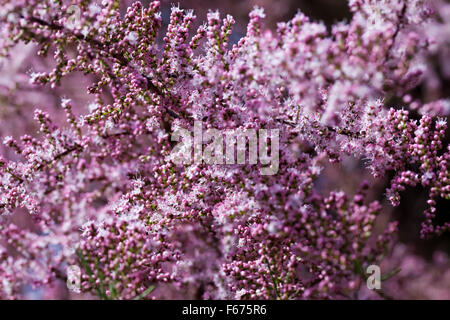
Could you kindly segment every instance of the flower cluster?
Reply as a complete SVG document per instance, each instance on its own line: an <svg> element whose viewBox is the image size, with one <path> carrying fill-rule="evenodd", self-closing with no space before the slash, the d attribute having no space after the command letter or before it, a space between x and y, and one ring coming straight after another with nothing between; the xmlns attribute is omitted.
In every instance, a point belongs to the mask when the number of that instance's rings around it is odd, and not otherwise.
<svg viewBox="0 0 450 320"><path fill-rule="evenodd" d="M387 198L394 206L401 202L401 192L408 187L420 186L429 192L421 233L424 238L439 235L450 229L450 222L438 223L437 202L450 200L450 148L445 139L450 104L442 95L428 102L417 95L417 90L436 77L431 63L437 54L445 64L449 57L448 4L436 2L431 7L418 0L349 0L352 20L335 24L331 29L299 12L288 23L279 23L275 33L264 28L265 12L257 7L251 13L246 35L235 44L231 39L234 18L209 11L206 23L194 30L195 13L173 6L165 35L159 0L145 6L140 2L109 0L102 1L0 0L1 50L8 72L16 75L20 67L8 65L19 48L36 61L28 80L14 75L0 89L7 116L1 122L20 119L25 132L2 131L4 145L0 162L0 298L21 298L25 284L46 285L66 279L65 268L75 264L82 268L81 289L105 299L164 298L183 291L188 298L279 299L352 298L365 281L365 267L381 263L394 242L396 223L385 223L381 230L374 225L383 208L380 203L367 198L371 183L360 181L360 189L352 195L339 190L325 194L320 187L321 168L329 163L341 162L348 156L363 160L375 179L388 179ZM194 121L200 121L208 128L231 130L239 128L280 130L280 161L277 175L261 176L259 165L235 165L179 164L169 156L174 146L170 133L175 127L192 128ZM39 88L40 99L24 98L20 93ZM86 84L86 97L71 89ZM73 15L72 5L79 9L80 16ZM52 110L54 98L61 107Z"/></svg>

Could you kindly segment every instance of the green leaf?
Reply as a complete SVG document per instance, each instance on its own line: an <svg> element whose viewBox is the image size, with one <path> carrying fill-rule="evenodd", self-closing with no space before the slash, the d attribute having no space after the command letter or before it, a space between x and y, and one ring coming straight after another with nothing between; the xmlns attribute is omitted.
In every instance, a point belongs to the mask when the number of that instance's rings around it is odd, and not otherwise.
<svg viewBox="0 0 450 320"><path fill-rule="evenodd" d="M365 273L361 263L359 259L360 258L356 258L354 265L355 271L358 274L364 278L366 278L366 274Z"/></svg>
<svg viewBox="0 0 450 320"><path fill-rule="evenodd" d="M151 286L142 293L134 298L133 300L140 300L144 298L155 289L155 286Z"/></svg>
<svg viewBox="0 0 450 320"><path fill-rule="evenodd" d="M385 281L391 278L397 274L401 271L401 268L398 267L396 268L390 272L381 276L381 281Z"/></svg>
<svg viewBox="0 0 450 320"><path fill-rule="evenodd" d="M76 254L80 261L83 268L86 272L88 275L90 279L90 282L94 285L97 295L98 296L102 299L106 300L107 298L106 293L101 290L95 283L95 279L93 277L93 273L88 263L85 259L81 252L77 251L76 250Z"/></svg>

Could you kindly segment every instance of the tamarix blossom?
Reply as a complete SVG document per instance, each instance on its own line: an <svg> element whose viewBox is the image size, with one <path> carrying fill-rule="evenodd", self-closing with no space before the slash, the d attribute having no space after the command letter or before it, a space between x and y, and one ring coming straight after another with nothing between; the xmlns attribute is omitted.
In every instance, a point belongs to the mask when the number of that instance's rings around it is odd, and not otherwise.
<svg viewBox="0 0 450 320"><path fill-rule="evenodd" d="M251 13L246 35L236 42L231 40L234 18L210 10L206 23L195 28L195 12L173 6L166 31L158 0L146 5L116 0L93 1L85 0L0 0L0 45L3 69L9 80L0 82L0 116L3 145L0 150L0 298L23 299L26 286L45 287L68 281L67 270L70 265L81 269L80 291L106 299L161 299L179 297L201 299L318 299L353 298L365 284L367 266L381 264L395 243L397 222L377 222L385 207L400 205L404 189L419 187L428 192L420 233L423 238L437 237L449 230L448 213L437 204L450 201L449 145L446 139L450 103L443 95L427 101L417 93L425 83L439 83L435 65L448 64L450 57L450 5L439 1L427 3L419 0L350 0L351 21L337 23L330 29L300 12L273 32L264 27L265 11L257 6ZM262 175L267 162L262 161L179 161L181 156L202 156L195 148L176 151L176 130L193 131L196 122L203 126L203 141L192 140L201 149L206 144L205 131L212 130L209 139L228 132L276 132L280 137L255 140L259 155L277 155L276 170ZM349 158L360 160L373 178L366 181L355 173L359 186L352 192L336 187L332 192L321 187L327 178L323 168L344 163ZM383 197L391 203L386 206L368 196L379 180L389 181ZM235 149L239 159L252 157L251 149ZM28 63L28 71L14 63L15 59ZM234 149L225 151L233 157Z"/></svg>

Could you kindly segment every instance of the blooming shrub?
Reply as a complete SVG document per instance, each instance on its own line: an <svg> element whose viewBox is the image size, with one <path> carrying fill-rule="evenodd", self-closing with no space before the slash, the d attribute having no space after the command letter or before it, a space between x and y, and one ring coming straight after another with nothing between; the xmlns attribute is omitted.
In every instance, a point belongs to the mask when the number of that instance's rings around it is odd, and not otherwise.
<svg viewBox="0 0 450 320"><path fill-rule="evenodd" d="M305 299L354 297L365 283L367 266L381 263L395 243L396 222L385 224L381 233L374 224L384 207L366 196L377 179L389 179L386 197L395 207L401 200L401 192L410 187L422 186L429 193L421 230L422 238L438 236L449 230L450 222L436 223L436 219L449 212L437 212L437 202L450 200L449 170L450 148L445 140L450 104L444 97L425 102L414 95L427 78L438 81L432 63L448 64L449 54L450 6L442 2L349 0L352 20L335 24L330 30L299 12L288 23L279 23L276 33L264 29L264 10L256 7L251 13L246 35L236 43L230 42L234 18L210 11L206 23L193 31L194 13L173 6L166 34L162 35L163 21L158 0L146 6L136 1L123 12L120 1L54 0L0 0L1 48L9 80L1 87L4 146L0 160L0 253L0 298L22 298L24 285L43 286L67 280L66 267L77 264L81 269L81 290L105 299L170 298L175 294L191 298L214 299ZM192 128L194 121L201 121L204 127L221 130L246 129L278 129L280 134L279 169L274 175L261 175L261 164L179 164L173 156L173 128ZM342 162L347 157L362 159L375 180L360 181L360 188L353 195L340 190L324 193L320 186L325 164ZM29 72L29 80L17 75L21 60L32 55L36 71ZM52 111L55 92L64 94L60 110ZM89 97L81 96L72 89L86 83ZM24 95L38 88L39 95ZM29 221L21 226L16 216Z"/></svg>

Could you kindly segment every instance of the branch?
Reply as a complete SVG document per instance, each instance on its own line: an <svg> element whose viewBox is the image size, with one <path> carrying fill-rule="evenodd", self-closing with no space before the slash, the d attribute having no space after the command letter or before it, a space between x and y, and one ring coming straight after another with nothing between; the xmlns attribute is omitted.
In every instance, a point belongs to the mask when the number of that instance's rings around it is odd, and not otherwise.
<svg viewBox="0 0 450 320"><path fill-rule="evenodd" d="M42 19L35 17L31 17L30 21L47 27L53 30L59 31L63 31L68 34L76 38L80 41L84 41L90 44L98 50L103 51L108 51L106 46L101 42L94 38L84 36L83 34L77 33L58 24L54 22L48 22ZM147 80L147 89L155 93L160 96L167 96L161 89L154 85L151 78L145 74L141 73L141 76ZM125 67L129 67L130 61L126 59L124 55L112 53L111 56L118 61L121 65ZM166 106L164 106L167 113L171 116L175 118L182 118L178 114Z"/></svg>

